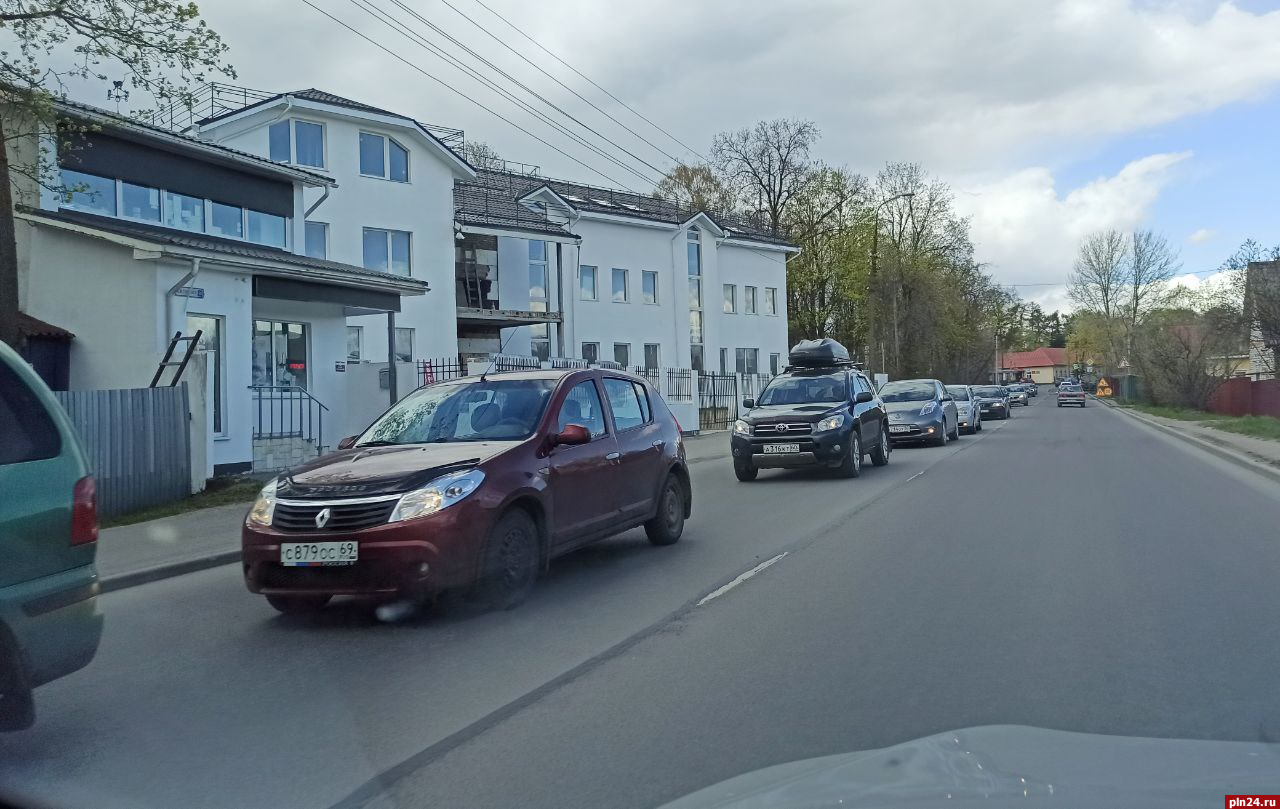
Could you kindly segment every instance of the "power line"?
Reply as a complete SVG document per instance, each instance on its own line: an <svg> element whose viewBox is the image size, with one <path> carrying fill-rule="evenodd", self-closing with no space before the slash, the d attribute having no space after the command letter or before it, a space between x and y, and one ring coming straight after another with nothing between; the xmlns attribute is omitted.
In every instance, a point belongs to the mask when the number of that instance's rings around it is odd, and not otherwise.
<svg viewBox="0 0 1280 809"><path fill-rule="evenodd" d="M461 10L449 0L443 0L444 4L507 50L547 77L617 125L673 162L678 164L680 160L626 125L616 117L581 94L556 76L552 74L499 37L482 24Z"/></svg>
<svg viewBox="0 0 1280 809"><path fill-rule="evenodd" d="M491 14L499 19L514 31L571 71L639 118L706 163L711 163L710 159L703 155L627 104L615 95L594 81L521 30L502 15L489 6L482 0L473 0L479 5L484 8Z"/></svg>
<svg viewBox="0 0 1280 809"><path fill-rule="evenodd" d="M633 168L535 108L455 57L443 51L385 10L373 5L369 0L349 0L354 6L444 61L448 64L475 79L559 132L644 181L653 184L655 180ZM597 171L600 176L606 177L612 182L630 190L626 185Z"/></svg>
<svg viewBox="0 0 1280 809"><path fill-rule="evenodd" d="M619 185L623 185L622 183L549 142L456 88L356 29L350 25L317 6L309 0L300 0L306 5L352 33L396 59L412 69L487 112L505 123L522 132L597 175Z"/></svg>
<svg viewBox="0 0 1280 809"><path fill-rule="evenodd" d="M641 164L661 175L665 175L666 170L649 162L611 139L556 104L506 71L417 12L400 0L391 0L391 2L468 54L480 61L484 65L554 110Z"/></svg>

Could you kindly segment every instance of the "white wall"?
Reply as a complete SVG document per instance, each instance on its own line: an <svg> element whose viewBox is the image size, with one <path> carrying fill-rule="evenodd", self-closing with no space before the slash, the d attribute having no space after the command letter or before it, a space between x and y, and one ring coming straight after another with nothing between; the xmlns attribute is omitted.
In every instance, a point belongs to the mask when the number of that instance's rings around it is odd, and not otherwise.
<svg viewBox="0 0 1280 809"><path fill-rule="evenodd" d="M429 282L431 290L425 296L405 297L396 320L399 327L414 328L414 359L451 356L456 353L456 315L454 286L453 173L412 130L358 121L339 115L297 110L293 117L325 124L325 171L339 183L309 219L330 224L328 259L363 267L363 228L370 227L411 232L411 276ZM389 136L410 150L409 183L403 183L362 176L359 172L359 133L363 131ZM280 114L276 109L204 131L202 136L222 144L263 156L268 156L268 127ZM382 314L349 318L351 325L363 326L363 359L376 362L387 360L386 320ZM308 207L321 198L321 189L306 189L305 200Z"/></svg>
<svg viewBox="0 0 1280 809"><path fill-rule="evenodd" d="M715 285L708 297L715 303L714 331L708 335L708 346L715 344L717 351L707 357L707 369L719 371L718 347L727 347L728 372L735 372L736 348L755 348L759 350L758 370L762 373L769 371L769 354L780 353L780 365L785 365L788 349L784 253L723 242L716 247ZM736 284L736 314L723 314L723 284L727 283ZM765 287L777 288L777 315L764 315ZM745 286L754 286L757 290L757 315L745 314Z"/></svg>

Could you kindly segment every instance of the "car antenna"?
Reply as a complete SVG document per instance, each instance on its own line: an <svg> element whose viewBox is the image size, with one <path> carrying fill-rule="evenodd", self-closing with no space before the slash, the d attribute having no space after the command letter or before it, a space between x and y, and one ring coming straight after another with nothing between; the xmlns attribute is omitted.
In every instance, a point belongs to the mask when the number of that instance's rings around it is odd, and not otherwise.
<svg viewBox="0 0 1280 809"><path fill-rule="evenodd" d="M480 376L480 382L485 382L488 373L492 372L497 360L497 357L501 355L503 349L513 336L517 327L514 327L505 339L501 341L498 351L492 356L490 364Z"/></svg>

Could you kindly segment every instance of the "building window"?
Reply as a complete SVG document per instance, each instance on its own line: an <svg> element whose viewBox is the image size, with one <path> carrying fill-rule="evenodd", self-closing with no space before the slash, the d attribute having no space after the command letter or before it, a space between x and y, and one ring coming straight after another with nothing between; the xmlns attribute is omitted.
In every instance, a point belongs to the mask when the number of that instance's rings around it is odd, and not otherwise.
<svg viewBox="0 0 1280 809"><path fill-rule="evenodd" d="M614 343L613 348L615 362L625 367L630 366L630 344L626 343Z"/></svg>
<svg viewBox="0 0 1280 809"><path fill-rule="evenodd" d="M752 348L738 348L736 351L736 372L740 374L754 374L758 373L758 349Z"/></svg>
<svg viewBox="0 0 1280 809"><path fill-rule="evenodd" d="M282 248L286 247L286 218L253 210L245 210L247 240L255 243Z"/></svg>
<svg viewBox="0 0 1280 809"><path fill-rule="evenodd" d="M770 374L775 376L779 373L780 361L780 354L776 353L770 353Z"/></svg>
<svg viewBox="0 0 1280 809"><path fill-rule="evenodd" d="M62 200L62 205L71 209L113 216L116 214L116 193L114 180L67 169L61 169L61 180L64 190Z"/></svg>
<svg viewBox="0 0 1280 809"><path fill-rule="evenodd" d="M307 324L260 320L254 320L252 345L252 378L254 386L294 386L307 389L309 379L308 344L309 330Z"/></svg>
<svg viewBox="0 0 1280 809"><path fill-rule="evenodd" d="M736 285L732 284L723 284L723 309L724 313L736 313Z"/></svg>
<svg viewBox="0 0 1280 809"><path fill-rule="evenodd" d="M222 356L223 338L222 334L223 318L216 316L191 313L187 317L187 334L194 336L197 331L202 332L197 348L205 354L207 366L211 368L213 384L212 397L213 430L214 435L226 435L223 423L223 370Z"/></svg>
<svg viewBox="0 0 1280 809"><path fill-rule="evenodd" d="M722 374L728 373L728 349L723 347L719 349L719 369Z"/></svg>
<svg viewBox="0 0 1280 809"><path fill-rule="evenodd" d="M592 363L598 362L599 358L599 343L593 342L583 342L581 351L582 359Z"/></svg>
<svg viewBox="0 0 1280 809"><path fill-rule="evenodd" d="M495 310L499 309L498 238L491 235L466 234L462 240L455 240L455 277L457 305L461 307Z"/></svg>
<svg viewBox="0 0 1280 809"><path fill-rule="evenodd" d="M764 315L777 315L777 288L766 287L764 298Z"/></svg>
<svg viewBox="0 0 1280 809"><path fill-rule="evenodd" d="M644 303L651 304L656 304L659 302L658 295L658 273L655 271L642 271L642 295Z"/></svg>
<svg viewBox="0 0 1280 809"><path fill-rule="evenodd" d="M644 344L644 369L656 369L660 367L660 344Z"/></svg>
<svg viewBox="0 0 1280 809"><path fill-rule="evenodd" d="M757 288L753 286L744 286L744 313L748 315L753 315L757 314Z"/></svg>
<svg viewBox="0 0 1280 809"><path fill-rule="evenodd" d="M312 258L327 259L329 225L326 223L306 221L305 226L305 255Z"/></svg>
<svg viewBox="0 0 1280 809"><path fill-rule="evenodd" d="M394 349L396 361L401 362L409 362L413 360L414 354L414 329L397 327L395 330Z"/></svg>
<svg viewBox="0 0 1280 809"><path fill-rule="evenodd" d="M352 363L359 363L362 359L363 327L359 326L347 326L347 362Z"/></svg>
<svg viewBox="0 0 1280 809"><path fill-rule="evenodd" d="M190 231L205 232L205 201L201 199L166 191L163 198L164 212L164 225Z"/></svg>
<svg viewBox="0 0 1280 809"><path fill-rule="evenodd" d="M279 162L289 162L303 166L321 168L325 167L324 152L324 128L322 124L294 119L287 119L272 124L269 130L269 155L271 160Z"/></svg>
<svg viewBox="0 0 1280 809"><path fill-rule="evenodd" d="M703 310L701 264L700 231L695 227L690 227L687 234L687 243L689 290L690 366L693 370L702 371L704 355Z"/></svg>
<svg viewBox="0 0 1280 809"><path fill-rule="evenodd" d="M403 231L368 228L363 228L363 266L367 269L382 271L407 276L411 275L411 234Z"/></svg>
<svg viewBox="0 0 1280 809"><path fill-rule="evenodd" d="M161 219L161 212L160 193L159 189L136 185L121 180L121 215L128 218L159 223Z"/></svg>
<svg viewBox="0 0 1280 809"><path fill-rule="evenodd" d="M628 272L626 269L612 268L612 300L615 302L628 302Z"/></svg>
<svg viewBox="0 0 1280 809"><path fill-rule="evenodd" d="M209 234L234 238L243 238L244 232L244 216L242 208L212 201L210 208L210 221Z"/></svg>
<svg viewBox="0 0 1280 809"><path fill-rule="evenodd" d="M598 300L597 277L597 270L596 266L581 265L579 273L580 295L581 300L588 301L593 301Z"/></svg>
<svg viewBox="0 0 1280 809"><path fill-rule="evenodd" d="M529 285L530 311L546 313L548 309L548 257L547 244L542 241L528 241L529 270ZM549 328L546 323L530 325L529 330L531 339L530 348L532 355L542 361L548 360L550 356Z"/></svg>
<svg viewBox="0 0 1280 809"><path fill-rule="evenodd" d="M394 140L385 136L362 132L359 136L359 155L360 173L365 176L376 177L401 182L408 182L408 151Z"/></svg>

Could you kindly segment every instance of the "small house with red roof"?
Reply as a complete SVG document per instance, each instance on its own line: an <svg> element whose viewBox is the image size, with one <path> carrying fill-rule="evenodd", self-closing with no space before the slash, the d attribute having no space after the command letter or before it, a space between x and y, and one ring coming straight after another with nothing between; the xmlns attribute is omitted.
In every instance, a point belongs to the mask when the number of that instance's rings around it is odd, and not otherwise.
<svg viewBox="0 0 1280 809"><path fill-rule="evenodd" d="M1002 368L1020 372L1022 378L1029 376L1038 384L1051 384L1069 375L1070 367L1067 350L1063 348L1040 347L1028 352L1010 352L1002 355Z"/></svg>

